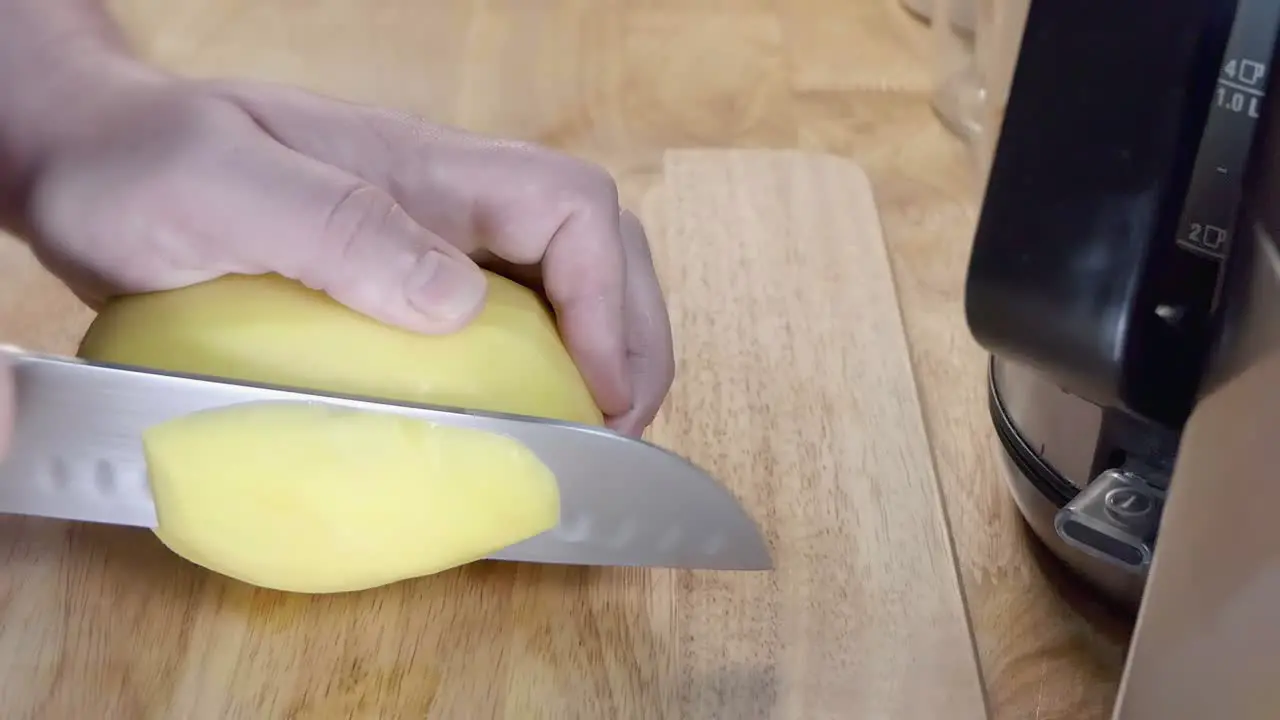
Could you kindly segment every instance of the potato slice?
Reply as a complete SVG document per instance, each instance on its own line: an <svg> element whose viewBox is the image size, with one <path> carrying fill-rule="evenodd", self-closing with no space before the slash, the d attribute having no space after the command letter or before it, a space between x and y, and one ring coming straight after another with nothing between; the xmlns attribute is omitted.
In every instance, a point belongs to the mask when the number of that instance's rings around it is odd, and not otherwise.
<svg viewBox="0 0 1280 720"><path fill-rule="evenodd" d="M554 477L529 449L507 437L394 416L303 403L267 402L201 413L150 429L144 440L160 525L155 534L174 552L204 567L258 586L298 592L330 592L359 590L456 567L555 527L559 518L559 496ZM299 284L277 276L231 276L183 289L117 299L105 308L85 335L79 355L88 359L330 391L602 424L601 414L558 335L552 316L534 292L490 273L487 305L476 321L458 333L439 337L410 333L375 322Z"/></svg>
<svg viewBox="0 0 1280 720"><path fill-rule="evenodd" d="M459 566L556 526L559 518L559 494L554 476L527 447L502 436L402 417L306 403L272 402L247 404L193 415L152 428L143 439L161 523L157 535L166 546L200 565L251 584L294 592L319 593L364 589Z"/></svg>

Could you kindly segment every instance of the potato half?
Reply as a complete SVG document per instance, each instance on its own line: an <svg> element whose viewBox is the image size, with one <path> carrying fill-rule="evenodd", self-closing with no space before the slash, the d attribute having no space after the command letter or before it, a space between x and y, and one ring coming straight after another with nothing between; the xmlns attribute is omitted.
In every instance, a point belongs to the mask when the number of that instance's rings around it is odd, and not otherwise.
<svg viewBox="0 0 1280 720"><path fill-rule="evenodd" d="M298 592L332 592L364 589L455 567L555 527L560 516L556 479L531 451L508 437L393 416L298 403L266 402L195 414L149 429L144 441L159 520L156 536L175 553L212 570L258 586ZM329 391L601 424L602 416L561 341L551 314L535 293L498 275L488 274L489 295L480 317L460 332L439 337L410 333L373 321L300 284L277 276L230 276L182 289L116 299L98 315L80 345L85 359Z"/></svg>

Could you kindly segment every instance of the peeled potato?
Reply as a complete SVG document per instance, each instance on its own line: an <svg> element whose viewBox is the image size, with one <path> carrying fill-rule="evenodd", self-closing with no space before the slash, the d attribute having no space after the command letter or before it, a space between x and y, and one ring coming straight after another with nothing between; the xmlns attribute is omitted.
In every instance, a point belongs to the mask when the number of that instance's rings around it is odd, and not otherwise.
<svg viewBox="0 0 1280 720"><path fill-rule="evenodd" d="M200 413L152 428L143 439L160 523L155 535L175 553L212 570L259 586L297 592L335 592L365 589L458 566L555 527L559 519L559 496L554 477L530 450L507 437L389 415L290 402L263 402ZM329 391L602 424L601 414L558 335L551 315L534 292L490 273L488 302L478 319L461 331L447 336L420 335L389 327L349 310L324 295L278 276L230 276L184 289L117 299L101 311L83 340L79 354L87 359Z"/></svg>
<svg viewBox="0 0 1280 720"><path fill-rule="evenodd" d="M462 331L446 336L425 336L389 327L350 310L321 293L278 276L229 276L184 289L122 298L110 304L93 322L81 344L80 355L87 359L344 393L545 417L589 424L602 424L600 412L561 341L550 313L531 290L490 272L487 304L479 317Z"/></svg>

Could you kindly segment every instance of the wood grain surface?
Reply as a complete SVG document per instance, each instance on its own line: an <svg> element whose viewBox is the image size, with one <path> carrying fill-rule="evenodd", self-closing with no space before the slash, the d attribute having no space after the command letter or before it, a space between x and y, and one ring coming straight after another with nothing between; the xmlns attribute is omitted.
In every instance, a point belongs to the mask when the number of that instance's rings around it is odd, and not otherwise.
<svg viewBox="0 0 1280 720"><path fill-rule="evenodd" d="M765 527L777 569L752 574L545 567L487 563L374 591L333 597L301 597L253 589L184 564L145 532L33 520L3 523L8 551L0 645L48 649L50 654L0 656L0 692L8 712L41 717L225 717L778 718L984 718L983 692L875 205L866 176L848 160L784 151L677 151L666 158L663 183L645 209L652 222L654 257L669 298L679 350L679 380L651 438L701 463L728 484Z"/></svg>
<svg viewBox="0 0 1280 720"><path fill-rule="evenodd" d="M281 0L117 0L113 3L144 54L173 69L199 75L243 75L288 82L345 98L394 106L473 129L547 143L605 164L659 239L676 236L658 226L699 220L665 220L663 183L665 151L675 148L796 148L848 157L864 168L875 191L924 417L993 719L1088 720L1108 717L1127 639L1125 625L1102 612L1032 545L1004 488L985 405L984 359L963 325L962 288L978 193L972 157L939 124L927 105L929 35L892 0L334 0L304 3ZM857 534L854 556L831 561L838 572L908 556L827 598L800 583L806 608L773 597L774 615L744 616L743 577L608 571L563 571L557 576L486 566L361 596L306 600L256 592L206 577L164 555L144 533L6 520L0 527L0 666L6 717L24 717L8 703L11 690L50 719L91 715L77 700L118 701L116 717L198 717L230 696L245 717L420 717L431 697L444 709L470 697L475 718L487 707L515 712L537 698L549 717L573 717L562 703L594 697L598 717L713 717L714 702L738 712L753 686L784 716L798 710L820 718L828 702L858 697L830 717L915 717L875 703L931 702L949 693L904 677L905 652L841 642L866 628L835 624L836 611L866 612L868 592L908 575L931 555L929 540L903 546L895 537ZM805 422L778 411L718 419L689 413L698 390L682 380L654 435L672 438L720 474L758 452L770 452L775 477L804 482L803 464L837 490L830 464L859 456L859 449L825 444L827 455L811 455L817 432L850 431L866 398L832 388ZM89 316L12 245L0 242L0 337L52 350L72 348ZM815 288L836 285L827 275L794 297L757 287L775 306L772 330L809 333L786 351L815 368L841 318L807 319ZM677 322L740 328L742 308L677 285L687 270L660 259ZM789 356L752 351L724 364L747 379L705 400L704 412L726 412L753 398L738 394L780 380L751 373ZM780 485L768 524L777 543L809 521L823 529L838 505L805 509L806 491L784 496ZM931 610L919 587L882 599L903 614L947 616L945 577ZM708 179L704 156L683 156L690 177L764 193L738 170ZM903 648L943 642L922 625L902 632ZM776 650L776 673L751 676L758 648ZM457 643L466 635L518 637L506 647ZM684 617L740 634L690 635ZM896 517L940 524L942 515L928 508L912 516L904 504ZM725 478L738 492L760 492L755 475ZM797 582L818 568L816 555L787 570ZM514 684L514 671L532 658L535 682ZM917 466L904 465L917 498L926 491ZM547 621L516 633L517 613ZM680 315L701 303L720 311L690 319ZM939 648L942 662L968 643L958 639ZM851 335L845 352L865 353L867 339ZM611 652L579 656L583 638ZM936 717L964 717L965 699L954 706ZM698 253L702 238L685 236L686 252ZM661 712L627 703L654 697ZM727 670L714 677L704 668L718 658ZM476 608L461 608L455 597L465 590ZM801 408L804 397L787 397L781 408ZM793 174L813 182L830 169ZM793 218L810 233L817 218ZM703 293L720 281L696 278ZM721 603L694 603L719 591ZM863 277L854 262L847 283Z"/></svg>

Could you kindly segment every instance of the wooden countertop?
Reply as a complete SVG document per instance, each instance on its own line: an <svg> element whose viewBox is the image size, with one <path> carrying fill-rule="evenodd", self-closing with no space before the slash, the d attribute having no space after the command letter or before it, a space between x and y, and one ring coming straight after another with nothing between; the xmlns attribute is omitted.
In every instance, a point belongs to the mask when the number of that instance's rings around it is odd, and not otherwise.
<svg viewBox="0 0 1280 720"><path fill-rule="evenodd" d="M182 0L161 5L143 0L113 2L145 53L170 67L198 74L240 74L298 84L345 98L392 105L475 130L540 141L599 161L616 173L628 202L638 206L662 177L665 150L702 147L796 148L840 155L858 162L869 174L880 211L933 461L949 524L992 718L1105 719L1121 669L1126 638L1122 622L1108 618L1034 548L1000 482L1000 466L985 408L984 357L964 328L961 291L975 209L975 176L964 148L942 129L927 105L929 33L890 0L440 0L331 0L303 5L279 1ZM78 546L95 549L75 567L91 569L126 551L145 553L136 575L99 578L101 595L63 598L56 610L69 628L102 642L165 643L149 631L148 613L165 613L166 603L202 581L193 573L152 577L161 560L118 534L83 528ZM19 278L27 308L8 307L6 316L33 325L12 330L65 348L73 343L88 315L37 276ZM293 677L310 654L344 637L310 637L305 630L326 607L229 591L205 598L206 609L254 602L290 605L271 612L285 624L276 630L299 638L293 662L261 669ZM652 582L624 572L590 588L565 574L559 587L623 605L664 597ZM141 582L155 582L163 591L146 602L135 602L127 628L75 628L75 617L89 617L109 595L137 593ZM67 541L66 532L20 525L5 525L7 563L20 565ZM402 617L427 645L444 640L434 620L412 616L414 605L438 608L439 596L409 589L382 611ZM390 698L406 678L370 667L347 669ZM40 653L62 651L61 638L49 636L38 646L8 647L0 638L0 654L40 661ZM61 660L73 668L108 662L96 678L114 678L109 651L88 641L88 656ZM174 668L155 667L155 678L134 681L133 692L146 693L177 682ZM839 657L833 649L792 667L836 681L821 665ZM0 577L0 607L9 613L34 611L12 606L21 596ZM219 629L206 618L189 628L195 638L218 639ZM669 688L668 708L689 710L688 688ZM234 677L242 668L222 667L214 654L200 671ZM304 704L293 707L296 717L338 717ZM344 713L374 713L350 697ZM618 676L626 688L644 677ZM457 677L428 677L432 683L457 682ZM551 602L547 596L530 595L523 602ZM363 619L349 616L345 626L362 627ZM0 251L0 261L13 260L12 249ZM69 586L77 578L46 578Z"/></svg>

